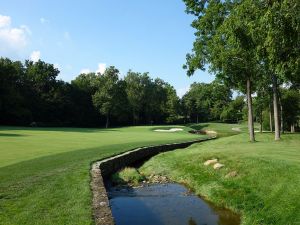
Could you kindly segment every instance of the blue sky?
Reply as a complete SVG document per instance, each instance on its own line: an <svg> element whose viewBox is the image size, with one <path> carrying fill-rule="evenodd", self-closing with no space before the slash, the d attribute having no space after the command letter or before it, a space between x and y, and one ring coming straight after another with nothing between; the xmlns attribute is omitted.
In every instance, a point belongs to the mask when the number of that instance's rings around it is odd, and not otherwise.
<svg viewBox="0 0 300 225"><path fill-rule="evenodd" d="M10 0L0 2L0 56L21 60L31 58L35 60L40 59L56 65L61 70L60 78L66 81L72 80L82 71L101 71L106 66L115 65L120 71L122 77L129 69L140 72L149 72L153 78L159 77L173 85L180 96L184 93L192 82L210 82L215 78L206 72L199 72L189 79L182 68L185 61L185 55L191 50L194 37L194 30L189 26L193 18L185 13L185 4L180 0L154 0L150 1L134 0L109 0L63 1L53 0L49 1L25 0Z"/></svg>

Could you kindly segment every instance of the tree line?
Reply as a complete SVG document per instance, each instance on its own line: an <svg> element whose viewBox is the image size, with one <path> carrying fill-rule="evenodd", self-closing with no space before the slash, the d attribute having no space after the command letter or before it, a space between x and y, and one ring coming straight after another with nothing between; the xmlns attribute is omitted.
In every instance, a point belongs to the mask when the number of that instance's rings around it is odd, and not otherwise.
<svg viewBox="0 0 300 225"><path fill-rule="evenodd" d="M59 126L76 126L83 127L132 125L147 124L164 124L195 123L213 121L232 123L236 123L247 120L247 109L244 95L240 95L232 99L233 92L230 86L218 79L210 83L193 83L187 93L180 99L171 85L158 78L152 79L148 73L143 73L128 71L125 77L121 80L118 69L112 66L106 69L103 74L97 73L80 74L69 83L57 79L59 72L53 65L42 61L35 62L27 61L23 64L19 61L13 61L7 58L0 58L0 124L4 125ZM292 87L280 87L280 114L284 119L281 127L287 129L290 125L293 131L299 119L300 104L294 104L300 101L300 93ZM272 130L274 122L271 106L271 89L260 89L259 94L253 99L254 121L261 123L261 130Z"/></svg>
<svg viewBox="0 0 300 225"><path fill-rule="evenodd" d="M24 64L19 61L13 61L7 58L0 58L0 124L5 125L60 126L104 126L108 127L110 123L113 125L174 123L180 121L180 101L174 88L166 82L158 78L154 79L150 78L149 73L141 73L129 71L123 80L119 78L119 70L112 66L106 69L103 74L95 73L81 74L69 83L57 79L59 72L53 65L42 61L34 62L26 60Z"/></svg>
<svg viewBox="0 0 300 225"><path fill-rule="evenodd" d="M204 70L206 65L209 65L209 69L216 74L216 77L230 87L245 94L247 101L247 115L250 141L255 141L254 126L253 92L257 94L256 104L258 108L260 120L263 118L262 114L268 104L271 124L274 124L275 140L280 140L280 134L284 129L285 123L289 124L292 131L299 118L299 109L300 53L300 2L296 0L283 0L279 1L267 0L260 1L256 0L231 1L211 0L183 0L186 5L186 12L193 15L194 19L191 25L196 30L192 53L187 54L185 68L190 77L197 69ZM283 105L290 105L291 109L295 115L284 115ZM285 91L279 90L285 84ZM287 104L292 99L296 100L291 104ZM273 101L270 101L270 94Z"/></svg>

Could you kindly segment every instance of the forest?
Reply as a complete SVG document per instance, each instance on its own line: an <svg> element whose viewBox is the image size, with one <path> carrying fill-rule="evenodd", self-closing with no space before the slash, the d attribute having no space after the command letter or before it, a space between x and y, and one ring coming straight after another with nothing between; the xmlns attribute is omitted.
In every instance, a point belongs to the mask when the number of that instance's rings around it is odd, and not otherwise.
<svg viewBox="0 0 300 225"><path fill-rule="evenodd" d="M154 124L196 123L210 121L238 123L248 119L245 95L240 95L233 97L233 89L221 80L217 79L211 83L193 83L187 93L181 99L177 95L173 86L158 78L152 79L149 73L143 73L128 71L125 77L121 79L119 70L112 66L106 69L103 74L97 73L80 74L69 83L56 79L60 72L53 65L42 61L34 62L28 60L23 63L19 61L13 61L7 58L0 58L0 109L1 115L0 124L5 125L44 126L103 127L129 125ZM300 104L300 93L294 84L278 87L279 96L281 125L282 129L294 131L298 127ZM261 130L273 130L274 124L274 116L272 112L272 91L270 87L266 89L258 89L256 97L253 97L254 121L261 123Z"/></svg>

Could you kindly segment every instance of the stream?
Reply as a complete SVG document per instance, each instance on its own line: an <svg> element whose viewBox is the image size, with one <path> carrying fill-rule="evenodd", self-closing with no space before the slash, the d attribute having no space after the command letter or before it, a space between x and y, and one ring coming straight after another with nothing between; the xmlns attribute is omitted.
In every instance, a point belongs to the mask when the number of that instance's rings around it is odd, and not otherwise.
<svg viewBox="0 0 300 225"><path fill-rule="evenodd" d="M187 188L182 185L174 183L169 183L165 184L153 184L135 188L127 188L109 187L107 190L113 215L116 225L240 225L240 217L236 214L229 210L216 207L200 198L194 194L190 192Z"/></svg>

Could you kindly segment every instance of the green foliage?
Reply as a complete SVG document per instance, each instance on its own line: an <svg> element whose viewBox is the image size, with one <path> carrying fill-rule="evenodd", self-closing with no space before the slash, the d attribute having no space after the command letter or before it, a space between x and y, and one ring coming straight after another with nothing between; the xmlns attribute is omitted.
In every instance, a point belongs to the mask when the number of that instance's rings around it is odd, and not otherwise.
<svg viewBox="0 0 300 225"><path fill-rule="evenodd" d="M21 123L25 120L30 119L32 115L30 111L28 111L24 105L26 104L26 100L25 96L19 91L22 90L25 77L24 68L21 62L18 61L14 62L6 58L0 58L0 115L1 115L0 119L0 123L4 124L15 123Z"/></svg>
<svg viewBox="0 0 300 225"><path fill-rule="evenodd" d="M293 83L299 83L300 60L299 57L300 52L299 45L300 39L299 35L300 29L299 25L300 21L299 15L300 11L300 3L296 0L285 0L281 1L270 1L252 4L256 6L259 20L256 21L256 36L257 48L260 59L265 63L269 71L279 77L288 80Z"/></svg>
<svg viewBox="0 0 300 225"><path fill-rule="evenodd" d="M180 106L179 99L174 88L169 84L158 78L154 79L150 78L148 73L137 73L130 71L124 79L119 79L119 73L117 69L113 67L108 68L103 74L96 73L81 74L69 83L56 79L59 72L53 65L41 61L35 62L27 61L23 64L18 61L15 62L5 58L0 58L0 114L1 112L0 124L15 125L56 126L100 126L104 124L106 119L106 125L110 122L114 125L127 125L132 123L137 124L172 123L177 122L180 117Z"/></svg>
<svg viewBox="0 0 300 225"><path fill-rule="evenodd" d="M149 124L156 123L161 123L165 122L169 123L173 123L177 121L180 113L179 108L179 99L174 88L169 84L158 78L154 79L154 80L150 78L148 73L143 73L143 74L131 71L129 71L124 79L126 86L126 91L129 104L130 111L132 112L132 116L133 124L136 124L140 122Z"/></svg>
<svg viewBox="0 0 300 225"><path fill-rule="evenodd" d="M139 119L139 114L142 108L142 102L145 96L145 91L144 86L142 82L142 77L144 77L144 80L149 78L147 74L134 73L136 72L128 71L126 78L125 76L126 87L126 91L129 103L130 103L131 110L133 114L133 119L134 123L137 123Z"/></svg>
<svg viewBox="0 0 300 225"><path fill-rule="evenodd" d="M137 169L129 167L127 167L112 175L111 179L112 181L115 185L124 184L130 184L137 185L143 181L144 179L145 181L145 176L141 175Z"/></svg>
<svg viewBox="0 0 300 225"><path fill-rule="evenodd" d="M220 116L223 122L238 122L242 120L243 120L243 110L245 107L245 97L243 96L238 96L235 100L231 101L227 107L222 111L221 116Z"/></svg>
<svg viewBox="0 0 300 225"><path fill-rule="evenodd" d="M166 122L169 123L175 123L180 119L179 116L181 112L180 111L180 102L179 98L176 93L176 90L171 85L167 84L165 86L166 91L166 95L167 99L163 110L165 110L165 114L167 115Z"/></svg>
<svg viewBox="0 0 300 225"><path fill-rule="evenodd" d="M197 69L202 69L208 64L211 71L215 73L218 79L222 80L227 86L234 88L246 94L248 106L248 119L250 140L255 141L253 125L253 119L252 100L251 95L255 89L255 83L260 73L262 65L256 60L255 42L252 36L253 30L252 24L254 15L256 14L255 7L248 1L204 1L204 3L196 0L186 0L187 12L194 14L196 18L191 25L198 31L195 34L196 38L193 45L192 54L187 55L185 68L189 76L193 74Z"/></svg>
<svg viewBox="0 0 300 225"><path fill-rule="evenodd" d="M184 95L182 100L183 102L184 112L186 116L190 118L190 120L196 122L203 121L216 120L220 120L221 114L224 108L228 105L231 100L232 91L225 85L215 81L209 84L201 83L194 83L190 86L190 90Z"/></svg>
<svg viewBox="0 0 300 225"><path fill-rule="evenodd" d="M291 89L282 89L282 96L281 100L283 111L283 115L284 125L288 128L292 125L293 125L297 124L300 118L300 94L299 90Z"/></svg>
<svg viewBox="0 0 300 225"><path fill-rule="evenodd" d="M92 95L96 92L97 88L99 85L99 76L94 73L89 73L87 74L81 74L78 76L73 80L71 82L72 85L77 88Z"/></svg>
<svg viewBox="0 0 300 225"><path fill-rule="evenodd" d="M93 98L93 102L95 106L99 111L102 114L106 116L107 120L106 124L106 128L108 127L109 119L110 115L112 115L116 114L118 91L118 76L119 72L116 68L112 67L108 67L105 71L103 75L100 75L99 80L99 86L96 91L92 98Z"/></svg>
<svg viewBox="0 0 300 225"><path fill-rule="evenodd" d="M59 123L63 120L66 125L70 122L70 117L66 117L65 111L71 111L73 107L72 94L71 95L72 89L66 82L56 80L59 71L52 66L54 65L39 61L35 63L28 61L26 61L24 65L18 61L14 62L8 59L2 58L0 60L0 74L1 84L0 107L1 115L0 124L15 124L28 125L32 122L42 122L61 124Z"/></svg>
<svg viewBox="0 0 300 225"><path fill-rule="evenodd" d="M268 110L264 110L262 114L262 126L263 130L268 131L270 131L271 127L270 126L270 111ZM273 122L272 120L272 127L274 127Z"/></svg>

